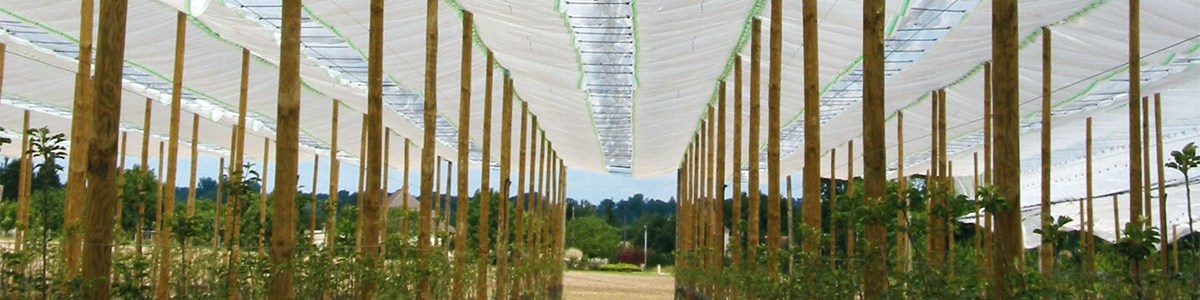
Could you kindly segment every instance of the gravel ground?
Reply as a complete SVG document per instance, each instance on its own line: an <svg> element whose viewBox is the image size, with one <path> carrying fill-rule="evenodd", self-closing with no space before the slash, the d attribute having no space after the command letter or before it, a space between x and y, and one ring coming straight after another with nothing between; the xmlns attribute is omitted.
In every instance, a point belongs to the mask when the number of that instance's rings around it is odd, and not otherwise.
<svg viewBox="0 0 1200 300"><path fill-rule="evenodd" d="M564 295L566 299L581 299L585 300L598 299L640 300L645 299L671 299L673 295L674 277L667 275L658 275L650 273L617 273L586 271L567 271L564 278Z"/></svg>

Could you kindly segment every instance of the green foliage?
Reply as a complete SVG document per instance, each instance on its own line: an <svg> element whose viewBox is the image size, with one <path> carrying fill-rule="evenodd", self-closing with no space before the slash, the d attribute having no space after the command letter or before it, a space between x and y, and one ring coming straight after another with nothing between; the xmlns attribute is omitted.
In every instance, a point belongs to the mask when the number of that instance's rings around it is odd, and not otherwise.
<svg viewBox="0 0 1200 300"><path fill-rule="evenodd" d="M605 264L601 265L598 269L599 271L620 272L638 272L642 270L639 266L631 264L625 263L617 263L615 264Z"/></svg>
<svg viewBox="0 0 1200 300"><path fill-rule="evenodd" d="M582 217L569 220L566 225L566 230L565 243L566 247L578 248L583 251L586 256L591 257L603 257L610 258L615 254L620 242L618 229L610 225L605 221L597 217Z"/></svg>
<svg viewBox="0 0 1200 300"><path fill-rule="evenodd" d="M1046 228L1038 228L1033 230L1033 233L1041 235L1043 244L1044 243L1055 245L1055 247L1064 243L1066 237L1065 233L1061 230L1063 226L1074 220L1065 216L1058 216L1057 219L1053 219L1052 216L1046 215L1044 217L1047 224Z"/></svg>

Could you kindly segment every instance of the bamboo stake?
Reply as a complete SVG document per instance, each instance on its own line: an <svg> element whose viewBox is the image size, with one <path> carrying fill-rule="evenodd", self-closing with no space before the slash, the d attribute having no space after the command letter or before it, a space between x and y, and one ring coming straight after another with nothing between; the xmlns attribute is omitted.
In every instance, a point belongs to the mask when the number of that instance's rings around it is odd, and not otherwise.
<svg viewBox="0 0 1200 300"><path fill-rule="evenodd" d="M310 194L309 242L311 243L315 243L316 220L317 210L317 181L319 174L319 155L314 153L313 169L312 176L313 177Z"/></svg>
<svg viewBox="0 0 1200 300"><path fill-rule="evenodd" d="M1048 231L1053 218L1050 211L1051 173L1050 167L1051 159L1051 115L1050 117L1052 91L1051 82L1052 67L1051 63L1052 55L1051 32L1048 27L1042 27L1042 90L1041 133L1040 154L1041 160L1041 197L1040 214L1042 231ZM1054 245L1043 238L1040 249L1040 266L1043 275L1048 277L1053 274L1054 264L1053 256L1055 252Z"/></svg>
<svg viewBox="0 0 1200 300"><path fill-rule="evenodd" d="M1019 75L1018 62L1017 11L1018 3L1014 0L993 0L992 54L995 65L994 88L995 98L993 103L995 115L996 168L995 170L996 184L1001 195L1011 203L1020 203L1019 126ZM995 267L992 274L992 291L989 295L998 299L1009 298L1012 291L1007 280L1009 275L1019 272L1020 267L1015 259L1021 257L1022 247L1021 217L1019 209L1012 208L997 214L997 237L1000 243L995 248L994 261Z"/></svg>
<svg viewBox="0 0 1200 300"><path fill-rule="evenodd" d="M491 52L487 50L485 68L484 119L482 135L481 179L478 223L478 266L476 272L478 277L476 281L476 299L488 299L488 268L490 259L489 252L490 206L491 191L490 182L491 160L492 99L493 85L494 58Z"/></svg>
<svg viewBox="0 0 1200 300"><path fill-rule="evenodd" d="M512 81L509 73L506 70L503 74L502 112L501 117L501 144L499 197L497 223L496 259L495 294L498 299L502 295L508 295L508 286L506 280L508 272L508 261L509 257L508 248L508 229L509 193L511 185L511 172L512 162L511 158L512 146L512 130L513 90Z"/></svg>
<svg viewBox="0 0 1200 300"><path fill-rule="evenodd" d="M95 109L92 117L93 131L89 143L87 181L95 183L88 188L90 205L85 205L84 241L82 261L84 265L83 273L84 283L94 287L84 291L84 299L109 299L109 286L113 233L113 219L117 189L112 168L115 162L116 134L119 130L119 124L122 70L124 62L124 47L125 23L128 6L127 0L101 0L98 40L109 41L101 44L96 53L96 68L93 92Z"/></svg>
<svg viewBox="0 0 1200 300"><path fill-rule="evenodd" d="M743 246L742 242L743 230L741 225L743 212L742 207L742 133L743 129L742 120L743 105L742 100L742 60L740 55L735 55L734 62L734 85L733 116L734 121L731 172L733 176L732 181L732 201L731 239L731 259L730 266L736 269L740 267Z"/></svg>
<svg viewBox="0 0 1200 300"><path fill-rule="evenodd" d="M94 0L81 0L78 61L75 79L74 98L71 122L70 148L64 209L64 230L66 243L64 250L66 278L77 277L81 268L79 259L82 243L80 232L83 204L85 202L86 188L88 142L92 134L93 105L91 79L93 36ZM0 68L3 67L3 54L0 54ZM0 45L0 52L4 52L4 48Z"/></svg>
<svg viewBox="0 0 1200 300"><path fill-rule="evenodd" d="M887 177L886 172L886 146L884 106L885 106L884 76L884 11L885 1L881 0L865 1L863 11L864 33L863 39L864 59L863 138L865 204L870 210L882 205L886 194ZM865 280L864 296L869 299L881 296L887 290L887 259L888 239L884 220L867 221L866 232L867 242L865 254L867 258Z"/></svg>
<svg viewBox="0 0 1200 300"><path fill-rule="evenodd" d="M1130 197L1129 202L1130 222L1138 222L1142 215L1141 207L1142 203L1142 162L1141 133L1138 129L1139 125L1140 107L1138 102L1141 98L1140 49L1140 0L1129 0L1129 43L1129 105L1129 169Z"/></svg>
<svg viewBox="0 0 1200 300"><path fill-rule="evenodd" d="M182 12L176 12L176 35L170 116L170 122L168 132L167 173L161 198L161 210L159 215L160 231L156 236L158 240L156 252L158 252L158 268L155 293L157 299L168 299L170 295L170 284L172 260L171 244L172 226L160 223L173 219L174 213L175 191L177 170L180 116L185 45L186 37L186 15Z"/></svg>
<svg viewBox="0 0 1200 300"><path fill-rule="evenodd" d="M270 154L270 138L264 138L262 169L262 181L258 211L259 215L259 225L258 246L257 251L260 256L265 256L266 244L265 245L266 225L266 211L269 191L268 186ZM295 172L290 173L295 174Z"/></svg>
<svg viewBox="0 0 1200 300"><path fill-rule="evenodd" d="M752 21L751 38L750 94L749 120L748 157L749 180L748 184L749 194L749 208L748 217L749 227L747 235L747 251L750 271L754 269L759 259L755 253L759 245L760 207L760 190L759 173L760 169L759 156L760 141L759 140L761 103L760 105L761 49L761 19L756 18Z"/></svg>
<svg viewBox="0 0 1200 300"><path fill-rule="evenodd" d="M242 174L245 170L243 161L245 152L245 138L249 73L249 60L250 54L249 50L242 48L241 75L239 94L238 118L236 130L236 140L235 151L230 168L231 176L230 182L235 182L234 186L239 186L246 174ZM227 228L230 244L227 265L229 272L227 285L229 289L229 300L237 300L239 296L238 272L234 271L240 255L240 235L241 227L240 223L241 215L240 209L242 200L241 195L246 192L238 188L230 192L235 196L231 197L232 205L227 205L228 209Z"/></svg>
<svg viewBox="0 0 1200 300"><path fill-rule="evenodd" d="M1155 132L1156 146L1155 150L1156 154L1156 164L1158 183L1157 181L1158 189L1159 211L1160 231L1164 233L1167 227L1166 208L1167 199L1164 169L1164 153L1162 135L1162 123L1161 94L1155 92L1154 97ZM1167 251L1167 242L1164 238L1161 242L1160 249L1163 249L1160 266L1164 274L1170 273L1169 259Z"/></svg>
<svg viewBox="0 0 1200 300"><path fill-rule="evenodd" d="M468 167L470 117L472 49L473 25L473 13L464 10L462 17L462 47L460 76L461 80L459 116L458 151L458 192L454 257L455 261L455 272L451 298L456 299L464 298L466 265L467 207L467 200L470 196L467 183L469 178ZM486 223L478 223L483 227Z"/></svg>

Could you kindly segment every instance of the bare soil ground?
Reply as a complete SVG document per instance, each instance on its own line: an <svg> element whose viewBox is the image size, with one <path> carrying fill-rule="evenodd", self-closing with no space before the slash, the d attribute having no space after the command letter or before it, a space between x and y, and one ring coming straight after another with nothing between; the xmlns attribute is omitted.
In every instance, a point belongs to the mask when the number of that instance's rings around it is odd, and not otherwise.
<svg viewBox="0 0 1200 300"><path fill-rule="evenodd" d="M566 271L564 279L564 295L566 299L579 299L583 300L604 299L636 300L651 299L669 299L673 298L674 278L669 275L659 275L651 273L620 273L589 271Z"/></svg>

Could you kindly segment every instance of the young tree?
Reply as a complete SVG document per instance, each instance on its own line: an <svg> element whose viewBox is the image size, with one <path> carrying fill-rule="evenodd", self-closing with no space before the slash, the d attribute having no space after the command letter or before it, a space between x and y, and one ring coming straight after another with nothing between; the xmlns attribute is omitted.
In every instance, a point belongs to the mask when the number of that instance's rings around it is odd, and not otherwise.
<svg viewBox="0 0 1200 300"><path fill-rule="evenodd" d="M52 135L48 129L44 128L30 129L28 133L31 137L28 154L42 159L42 162L33 167L42 178L52 178L48 175L54 174L64 169L55 162L66 157L66 149L62 144L66 139L65 135L61 133ZM49 194L52 186L59 183L43 180L34 183L41 192L42 198L42 251L42 294L46 295L49 282L45 272L48 265L47 256L48 234L47 218L49 214L50 200Z"/></svg>

